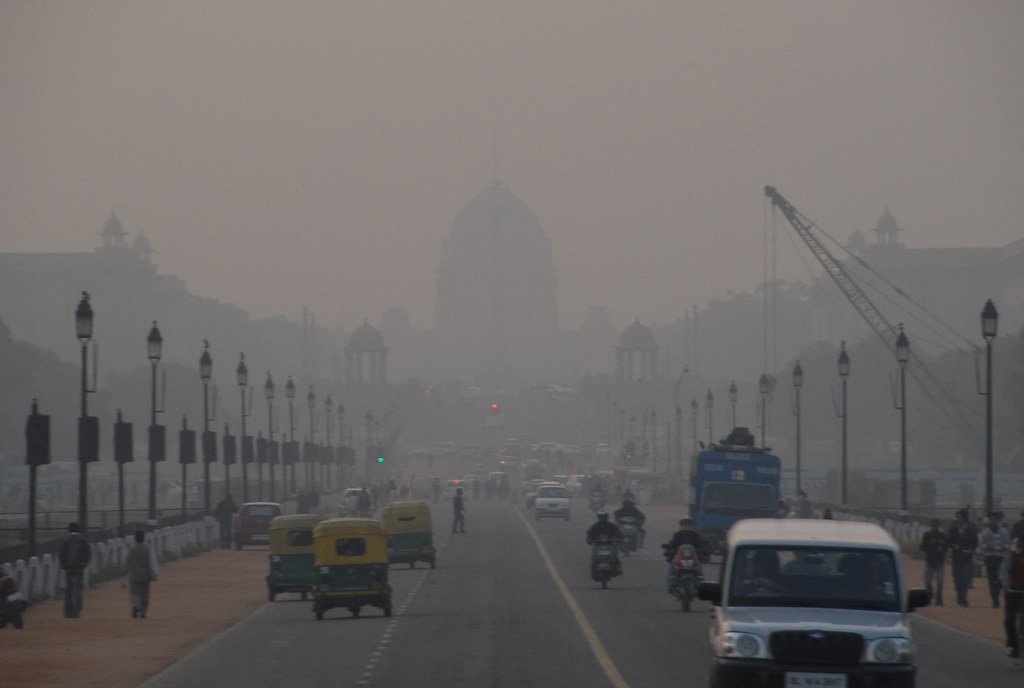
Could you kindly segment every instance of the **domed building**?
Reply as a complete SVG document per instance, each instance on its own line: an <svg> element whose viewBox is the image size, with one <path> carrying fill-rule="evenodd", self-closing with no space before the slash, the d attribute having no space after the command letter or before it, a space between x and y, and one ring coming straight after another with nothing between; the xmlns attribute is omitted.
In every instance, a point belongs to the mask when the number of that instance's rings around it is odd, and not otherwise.
<svg viewBox="0 0 1024 688"><path fill-rule="evenodd" d="M658 354L659 348L656 344L653 333L649 327L642 325L637 318L634 323L627 327L620 336L619 343L615 348L616 360L616 378L621 381L647 381L655 379L658 369Z"/></svg>
<svg viewBox="0 0 1024 688"><path fill-rule="evenodd" d="M545 237L537 216L527 204L499 182L495 182L472 199L459 211L441 248L435 324L437 336L463 375L478 375L497 370L513 376L533 372L535 363L557 336L556 281L550 241Z"/></svg>
<svg viewBox="0 0 1024 688"><path fill-rule="evenodd" d="M380 332L364 319L364 323L353 331L344 350L345 381L348 386L377 385L385 385L387 380L387 365L388 349Z"/></svg>

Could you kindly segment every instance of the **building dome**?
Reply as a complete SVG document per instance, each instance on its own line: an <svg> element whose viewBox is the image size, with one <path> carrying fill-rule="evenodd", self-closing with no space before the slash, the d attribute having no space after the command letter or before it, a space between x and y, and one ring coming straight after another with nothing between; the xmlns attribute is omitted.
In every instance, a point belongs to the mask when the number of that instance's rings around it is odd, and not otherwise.
<svg viewBox="0 0 1024 688"><path fill-rule="evenodd" d="M464 206L455 217L449 237L456 242L477 234L498 233L509 236L522 236L527 235L532 238L539 238L543 236L543 230L535 213L524 201L511 193L507 187L497 182L487 187Z"/></svg>
<svg viewBox="0 0 1024 688"><path fill-rule="evenodd" d="M123 237L125 234L122 224L113 211L112 211L110 216L105 225L100 235L106 237Z"/></svg>
<svg viewBox="0 0 1024 688"><path fill-rule="evenodd" d="M385 348L383 337L379 330L368 324L365 319L363 324L353 331L348 342L348 348L365 350Z"/></svg>
<svg viewBox="0 0 1024 688"><path fill-rule="evenodd" d="M656 347L653 332L646 326L640 324L638 318L622 332L619 342L619 347L630 349L637 349L652 348Z"/></svg>

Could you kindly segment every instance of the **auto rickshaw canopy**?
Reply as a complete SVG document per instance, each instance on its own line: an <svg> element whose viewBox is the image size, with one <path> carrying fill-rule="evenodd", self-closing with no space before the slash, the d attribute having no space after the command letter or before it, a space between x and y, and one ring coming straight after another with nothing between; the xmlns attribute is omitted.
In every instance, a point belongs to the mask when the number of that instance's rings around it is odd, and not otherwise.
<svg viewBox="0 0 1024 688"><path fill-rule="evenodd" d="M431 512L428 503L421 501L400 501L390 503L382 509L382 521L388 534L409 533L428 533L432 532Z"/></svg>
<svg viewBox="0 0 1024 688"><path fill-rule="evenodd" d="M387 562L387 533L381 521L365 518L338 518L321 521L313 528L315 565L349 565Z"/></svg>
<svg viewBox="0 0 1024 688"><path fill-rule="evenodd" d="M269 526L270 540L270 550L272 554L288 554L313 553L313 530L316 525L323 520L322 516L311 514L293 514L278 516L272 519Z"/></svg>

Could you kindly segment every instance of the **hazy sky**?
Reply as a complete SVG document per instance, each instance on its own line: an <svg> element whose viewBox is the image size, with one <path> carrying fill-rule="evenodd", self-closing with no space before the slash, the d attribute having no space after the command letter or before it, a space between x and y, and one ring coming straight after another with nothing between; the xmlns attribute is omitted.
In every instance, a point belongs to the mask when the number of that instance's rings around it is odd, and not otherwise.
<svg viewBox="0 0 1024 688"><path fill-rule="evenodd" d="M161 272L179 275L193 292L238 304L258 317L312 308L325 326L353 326L393 305L405 307L418 327L432 326L440 241L461 207L496 174L534 209L553 243L563 327L579 327L587 305L606 303L620 326L634 318L664 322L731 290L750 290L762 279L763 185L772 184L836 237L872 227L888 203L912 246L999 246L1024 236L1024 2L811 2L554 2L550 0L398 2L224 2L198 1L0 2L0 251L91 251L112 208L130 233L146 232ZM808 279L788 233L780 245L782 277Z"/></svg>

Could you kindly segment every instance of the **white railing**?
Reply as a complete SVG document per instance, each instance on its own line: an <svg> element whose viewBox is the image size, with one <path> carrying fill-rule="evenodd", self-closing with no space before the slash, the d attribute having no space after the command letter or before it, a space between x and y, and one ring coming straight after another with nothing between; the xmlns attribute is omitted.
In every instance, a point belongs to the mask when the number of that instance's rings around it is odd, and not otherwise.
<svg viewBox="0 0 1024 688"><path fill-rule="evenodd" d="M146 540L155 554L158 562L169 561L200 552L218 548L220 529L216 520L209 516L200 521L193 521L180 525L163 528L147 533ZM58 592L64 590L64 575L56 556L48 554L39 557L32 557L27 561L21 559L0 564L0 573L11 576L17 581L20 593L32 602L56 597ZM134 542L134 536L92 543L93 554L85 574L86 587L93 578L103 579L116 578L122 574L127 554Z"/></svg>

